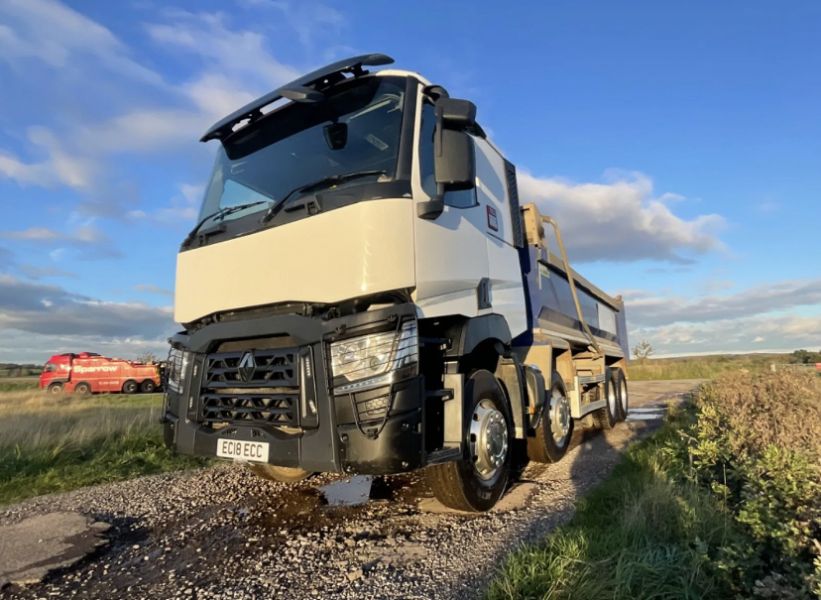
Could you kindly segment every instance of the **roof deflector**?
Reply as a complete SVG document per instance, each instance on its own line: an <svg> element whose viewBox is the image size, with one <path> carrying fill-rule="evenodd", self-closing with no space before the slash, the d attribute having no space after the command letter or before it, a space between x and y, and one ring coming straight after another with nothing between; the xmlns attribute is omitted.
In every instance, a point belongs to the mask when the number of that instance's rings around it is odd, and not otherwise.
<svg viewBox="0 0 821 600"><path fill-rule="evenodd" d="M362 67L369 66L377 66L393 63L394 59L386 55L378 53L373 53L349 58L335 62L301 77L253 101L214 124L202 137L200 141L204 142L214 139L223 139L232 132L234 126L241 121L248 119L254 120L262 115L261 109L283 97L299 101L306 101L311 102L320 100L320 91L311 88L324 82L333 83L343 78L343 74L350 73L357 77L368 73Z"/></svg>

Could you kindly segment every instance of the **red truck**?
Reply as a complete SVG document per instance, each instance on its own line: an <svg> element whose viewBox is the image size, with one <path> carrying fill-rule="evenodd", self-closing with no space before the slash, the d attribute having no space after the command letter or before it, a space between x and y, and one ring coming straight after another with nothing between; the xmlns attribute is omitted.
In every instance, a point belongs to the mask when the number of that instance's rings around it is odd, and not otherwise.
<svg viewBox="0 0 821 600"><path fill-rule="evenodd" d="M84 395L99 392L120 392L131 394L141 391L147 393L153 392L161 386L160 364L149 364L122 359L106 357L90 352L55 354L47 362L39 379L39 388L47 390L51 393L75 393Z"/></svg>

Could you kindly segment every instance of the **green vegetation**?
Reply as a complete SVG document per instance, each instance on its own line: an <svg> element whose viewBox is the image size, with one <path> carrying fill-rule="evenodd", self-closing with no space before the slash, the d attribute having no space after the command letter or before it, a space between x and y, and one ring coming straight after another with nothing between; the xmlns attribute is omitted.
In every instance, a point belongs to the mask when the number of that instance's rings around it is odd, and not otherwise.
<svg viewBox="0 0 821 600"><path fill-rule="evenodd" d="M140 475L204 465L205 461L175 455L164 446L159 420L163 396L159 394L127 396L123 395L96 395L85 397L62 395L53 396L36 391L8 391L0 394L0 504L40 494L73 489L88 485L125 479Z"/></svg>
<svg viewBox="0 0 821 600"><path fill-rule="evenodd" d="M38 387L38 377L0 377L0 392L30 390L36 390Z"/></svg>
<svg viewBox="0 0 821 600"><path fill-rule="evenodd" d="M723 373L734 371L762 371L770 369L770 365L774 363L781 364L790 362L790 355L784 354L748 354L744 355L719 355L649 359L640 362L632 361L627 369L631 380L711 379Z"/></svg>
<svg viewBox="0 0 821 600"><path fill-rule="evenodd" d="M9 363L0 363L0 378L11 377L17 377L38 376L42 371L43 367L42 365Z"/></svg>
<svg viewBox="0 0 821 600"><path fill-rule="evenodd" d="M667 425L654 436L630 448L610 479L581 501L574 518L539 545L519 549L507 561L488 591L488 598L583 598L587 599L640 598L821 598L821 380L810 373L764 373L756 374L726 374L699 390L693 405L672 416Z"/></svg>

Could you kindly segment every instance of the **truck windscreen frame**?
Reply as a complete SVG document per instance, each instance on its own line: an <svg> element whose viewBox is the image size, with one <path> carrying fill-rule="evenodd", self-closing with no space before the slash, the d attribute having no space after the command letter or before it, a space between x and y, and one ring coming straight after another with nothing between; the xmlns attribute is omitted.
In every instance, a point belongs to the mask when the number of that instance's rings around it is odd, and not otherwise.
<svg viewBox="0 0 821 600"><path fill-rule="evenodd" d="M416 89L416 81L408 77L368 76L340 83L326 92L326 99L320 103L291 103L238 130L224 140L217 155L200 213L200 220L234 206L255 203L247 208L208 220L202 225L198 239L188 247L193 248L276 226L363 200L410 195L410 178ZM299 188L325 178L364 172L381 172L327 184L304 194L298 192ZM260 223L265 211L288 194L292 195L270 223ZM333 140L332 124L344 124L344 144ZM314 202L309 207L299 199L305 196Z"/></svg>

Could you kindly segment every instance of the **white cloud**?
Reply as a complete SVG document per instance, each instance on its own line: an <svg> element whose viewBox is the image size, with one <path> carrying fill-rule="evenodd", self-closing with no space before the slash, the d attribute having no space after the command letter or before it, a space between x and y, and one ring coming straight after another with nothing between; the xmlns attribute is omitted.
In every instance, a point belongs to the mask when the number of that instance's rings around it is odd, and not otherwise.
<svg viewBox="0 0 821 600"><path fill-rule="evenodd" d="M49 253L52 260L59 261L67 250L65 246L73 247L77 252L77 257L84 260L90 260L114 258L122 258L122 253L114 247L112 240L105 234L89 223L76 226L67 233L44 227L31 227L27 229L0 231L0 239L6 239L31 244L54 246L59 246ZM51 272L47 271L41 272L40 276L54 274L65 274L65 271L58 270ZM21 265L19 270L26 274L25 265ZM32 272L37 279L37 268L33 268Z"/></svg>
<svg viewBox="0 0 821 600"><path fill-rule="evenodd" d="M23 281L7 275L0 275L0 328L17 330L40 334L123 337L153 337L167 334L174 329L171 307L156 308L142 303L107 302L74 293L57 286Z"/></svg>
<svg viewBox="0 0 821 600"><path fill-rule="evenodd" d="M690 298L660 296L639 290L623 291L630 341L634 344L645 338L652 343L658 354L676 354L762 351L766 350L789 351L804 347L816 348L821 344L821 279L777 282L749 288L732 294L714 295ZM805 314L795 314L797 308Z"/></svg>
<svg viewBox="0 0 821 600"><path fill-rule="evenodd" d="M137 291L165 296L173 296L173 291L169 289L163 288L154 284L136 284L133 288Z"/></svg>
<svg viewBox="0 0 821 600"><path fill-rule="evenodd" d="M248 78L255 82L266 82L276 88L276 84L287 81L299 76L299 72L278 60L267 50L264 36L260 33L249 30L234 30L226 25L225 16L219 13L205 13L195 14L175 10L172 22L149 24L147 28L150 37L155 41L165 46L171 46L185 50L201 58L206 72L214 72L230 74L240 80Z"/></svg>
<svg viewBox="0 0 821 600"><path fill-rule="evenodd" d="M670 297L663 297L636 290L622 292L626 305L627 317L631 324L638 326L660 326L672 323L699 323L759 315L791 309L796 307L821 305L821 278L811 280L782 281L754 287L731 294L706 296L694 298Z"/></svg>
<svg viewBox="0 0 821 600"><path fill-rule="evenodd" d="M286 20L288 24L297 34L299 40L303 47L313 51L318 35L322 41L322 45L327 45L327 39L335 40L339 38L342 30L347 24L347 20L341 12L332 7L315 2L292 2L281 0L244 0L243 3L255 10L266 8L274 9Z"/></svg>
<svg viewBox="0 0 821 600"><path fill-rule="evenodd" d="M772 315L759 315L706 322L680 322L651 327L628 328L631 345L646 338L653 346L657 355L671 355L721 353L740 353L756 351L790 351L801 348L821 349L821 316Z"/></svg>
<svg viewBox="0 0 821 600"><path fill-rule="evenodd" d="M95 163L88 158L66 151L51 131L42 127L31 127L28 132L29 141L45 158L39 162L26 163L13 154L0 150L0 175L13 180L22 185L35 185L48 188L62 185L86 191L93 183L96 171Z"/></svg>
<svg viewBox="0 0 821 600"><path fill-rule="evenodd" d="M198 214L204 192L205 186L201 184L194 184L184 183L178 185L178 192L171 198L169 205L150 212L139 210L130 211L126 216L134 221L146 219L168 225L192 225Z"/></svg>
<svg viewBox="0 0 821 600"><path fill-rule="evenodd" d="M0 14L8 24L0 24L0 60L5 60L14 67L18 66L17 60L26 58L41 61L56 70L82 69L85 59L91 58L95 61L120 77L125 76L147 83L160 84L162 80L157 73L143 66L132 58L127 47L107 28L62 3L50 0L4 0L0 5Z"/></svg>
<svg viewBox="0 0 821 600"><path fill-rule="evenodd" d="M22 230L0 231L0 238L31 242L54 243L73 243L83 245L94 245L107 243L111 240L104 233L89 224L75 228L72 232L68 233L59 232L55 230L43 227L33 227Z"/></svg>
<svg viewBox="0 0 821 600"><path fill-rule="evenodd" d="M538 178L521 171L518 177L522 202L536 202L541 212L553 216L558 220L571 260L575 262L602 261L632 261L644 259L682 263L691 262L689 256L723 248L715 233L724 225L724 218L715 214L700 215L691 219L682 218L673 213L668 204L674 201L681 202L681 197L670 193L655 197L651 179L640 173L623 175L607 183L574 183L555 178Z"/></svg>
<svg viewBox="0 0 821 600"><path fill-rule="evenodd" d="M149 352L164 358L168 351L167 335L153 337L131 336L69 335L38 334L12 329L0 329L0 361L6 362L43 364L51 355L69 352L92 351L105 355L132 359Z"/></svg>

